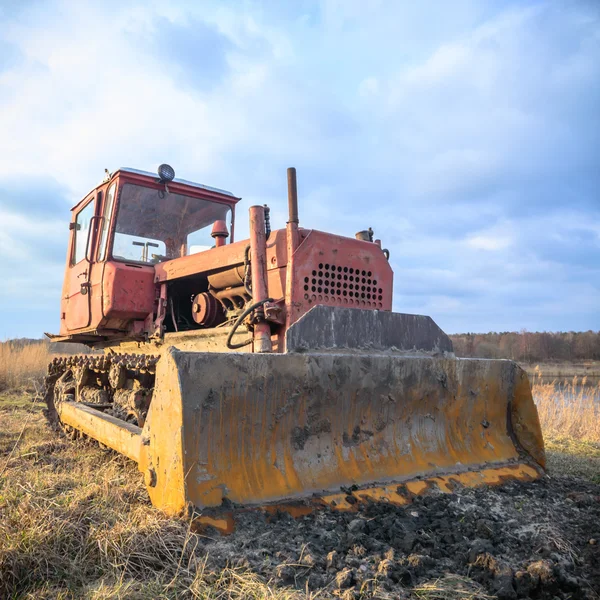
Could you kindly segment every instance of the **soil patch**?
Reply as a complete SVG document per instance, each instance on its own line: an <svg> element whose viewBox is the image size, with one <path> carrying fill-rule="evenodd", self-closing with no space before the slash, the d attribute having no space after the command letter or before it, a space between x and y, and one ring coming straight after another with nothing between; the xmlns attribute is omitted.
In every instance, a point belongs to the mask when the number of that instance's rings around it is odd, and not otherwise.
<svg viewBox="0 0 600 600"><path fill-rule="evenodd" d="M295 519L284 513L273 516L255 513L237 515L237 531L228 537L208 536L202 544L214 569L232 565L245 567L281 584L345 598L388 597L442 597L446 585L467 586L463 597L495 596L500 599L533 598L598 598L600 587L600 486L579 479L547 477L532 483L514 483L487 489L464 489L452 494L435 493L417 498L405 508L373 503L352 514L326 510Z"/></svg>

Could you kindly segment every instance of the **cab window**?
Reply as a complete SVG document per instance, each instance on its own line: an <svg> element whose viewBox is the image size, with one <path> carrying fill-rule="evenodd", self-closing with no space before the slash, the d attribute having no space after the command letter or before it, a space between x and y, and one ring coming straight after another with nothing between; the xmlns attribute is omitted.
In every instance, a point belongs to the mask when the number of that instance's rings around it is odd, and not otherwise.
<svg viewBox="0 0 600 600"><path fill-rule="evenodd" d="M74 265L78 263L85 258L87 245L90 229L91 221L94 214L94 201L92 200L78 213L75 221L74 232L74 240L71 264Z"/></svg>
<svg viewBox="0 0 600 600"><path fill-rule="evenodd" d="M211 235L212 226L216 220L230 221L231 209L228 205L182 194L168 193L138 185L126 183L122 186L119 197L112 251L112 257L117 260L130 261L145 263L156 263L202 251L214 247L215 242Z"/></svg>
<svg viewBox="0 0 600 600"><path fill-rule="evenodd" d="M98 255L98 261L102 261L106 258L108 242L108 234L112 217L115 198L115 192L116 184L113 183L110 187L106 196L104 211L103 210L104 216L102 222L99 246Z"/></svg>

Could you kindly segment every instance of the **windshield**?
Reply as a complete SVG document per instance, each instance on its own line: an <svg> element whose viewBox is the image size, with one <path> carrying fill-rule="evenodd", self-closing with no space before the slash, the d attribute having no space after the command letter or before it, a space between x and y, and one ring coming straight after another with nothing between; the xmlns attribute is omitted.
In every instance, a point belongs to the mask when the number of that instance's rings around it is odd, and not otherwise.
<svg viewBox="0 0 600 600"><path fill-rule="evenodd" d="M112 254L114 259L150 263L155 263L191 254L212 248L215 244L211 235L212 225L217 220L223 220L229 224L231 216L231 208L224 204L130 184L125 184L121 189Z"/></svg>

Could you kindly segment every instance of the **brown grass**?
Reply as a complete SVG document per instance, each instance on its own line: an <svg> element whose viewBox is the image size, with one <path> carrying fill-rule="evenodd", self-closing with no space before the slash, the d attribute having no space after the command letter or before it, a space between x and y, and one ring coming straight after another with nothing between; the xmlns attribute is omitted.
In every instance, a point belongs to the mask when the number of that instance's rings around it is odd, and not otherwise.
<svg viewBox="0 0 600 600"><path fill-rule="evenodd" d="M123 598L146 600L158 598L251 599L294 600L313 596L285 588L275 587L254 573L239 568L233 563L217 571L211 569L201 548L205 538L192 532L185 521L168 518L151 506L136 465L115 453L100 450L97 444L89 441L68 442L56 436L45 425L40 406L27 396L3 395L0 401L0 598L62 599L87 598L98 600Z"/></svg>
<svg viewBox="0 0 600 600"><path fill-rule="evenodd" d="M442 578L424 583L412 589L416 597L422 600L493 600L497 597L486 594L483 587L469 578L453 574L447 574Z"/></svg>
<svg viewBox="0 0 600 600"><path fill-rule="evenodd" d="M545 438L566 438L591 442L600 444L600 383L588 387L586 378L575 377L571 380L555 381L548 383L542 383L543 373L538 369L532 381L532 390Z"/></svg>
<svg viewBox="0 0 600 600"><path fill-rule="evenodd" d="M41 383L46 372L47 365L51 358L48 344L42 343L31 344L21 347L16 346L9 342L0 343L0 390L5 389L15 390L20 389L36 389Z"/></svg>

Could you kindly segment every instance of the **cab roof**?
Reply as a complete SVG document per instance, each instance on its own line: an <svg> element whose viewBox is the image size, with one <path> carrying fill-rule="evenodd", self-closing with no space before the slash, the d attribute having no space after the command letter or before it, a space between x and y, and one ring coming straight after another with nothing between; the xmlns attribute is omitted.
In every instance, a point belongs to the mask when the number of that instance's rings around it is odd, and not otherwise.
<svg viewBox="0 0 600 600"><path fill-rule="evenodd" d="M235 198L234 194L229 191L199 183L193 182L188 180L177 178L173 178L173 182L211 191L230 196ZM156 173L149 172L142 170L125 167L122 167L113 173L115 174L120 171L143 175L148 176L154 178L158 178Z"/></svg>
<svg viewBox="0 0 600 600"><path fill-rule="evenodd" d="M111 173L109 177L92 188L93 189L70 209L75 212L89 197L90 193L94 193L99 188L103 187L119 173L130 173L134 175L138 175L158 181L158 174L142 170L126 167L121 167ZM179 178L174 178L170 183L180 184L209 192L223 196L227 196L231 198L233 204L237 203L241 198L237 197L231 192L226 190Z"/></svg>

